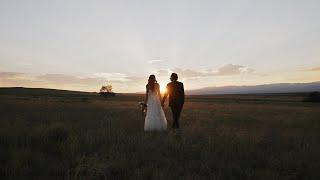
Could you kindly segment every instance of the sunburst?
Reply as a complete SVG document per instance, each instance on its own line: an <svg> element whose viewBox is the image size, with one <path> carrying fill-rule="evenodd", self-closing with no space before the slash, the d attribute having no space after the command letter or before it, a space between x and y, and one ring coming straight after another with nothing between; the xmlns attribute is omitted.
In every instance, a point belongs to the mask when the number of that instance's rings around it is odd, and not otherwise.
<svg viewBox="0 0 320 180"><path fill-rule="evenodd" d="M160 90L161 94L164 94L166 91L166 84L164 83L160 83Z"/></svg>

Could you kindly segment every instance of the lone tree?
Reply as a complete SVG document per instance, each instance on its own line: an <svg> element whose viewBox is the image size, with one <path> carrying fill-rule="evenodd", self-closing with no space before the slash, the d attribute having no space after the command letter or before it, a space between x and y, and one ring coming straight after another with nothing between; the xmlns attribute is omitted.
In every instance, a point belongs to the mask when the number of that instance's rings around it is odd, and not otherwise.
<svg viewBox="0 0 320 180"><path fill-rule="evenodd" d="M112 85L105 85L107 86L102 86L100 90L100 93L111 93L112 91Z"/></svg>
<svg viewBox="0 0 320 180"><path fill-rule="evenodd" d="M113 90L112 85L108 84L110 85L105 85L100 88L100 90L99 94L105 97L110 97L115 96L115 94L112 90L112 88Z"/></svg>

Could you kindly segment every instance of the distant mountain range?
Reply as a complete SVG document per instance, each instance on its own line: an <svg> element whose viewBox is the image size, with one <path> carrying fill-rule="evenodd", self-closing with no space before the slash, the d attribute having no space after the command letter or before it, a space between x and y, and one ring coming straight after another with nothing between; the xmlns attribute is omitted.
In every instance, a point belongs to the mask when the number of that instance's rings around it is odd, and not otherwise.
<svg viewBox="0 0 320 180"><path fill-rule="evenodd" d="M234 86L212 87L208 87L199 89L191 90L187 90L186 93L188 95L201 95L222 94L251 94L272 93L290 93L305 92L320 91L320 80L319 82L303 83L287 83L273 84L269 84L250 86Z"/></svg>

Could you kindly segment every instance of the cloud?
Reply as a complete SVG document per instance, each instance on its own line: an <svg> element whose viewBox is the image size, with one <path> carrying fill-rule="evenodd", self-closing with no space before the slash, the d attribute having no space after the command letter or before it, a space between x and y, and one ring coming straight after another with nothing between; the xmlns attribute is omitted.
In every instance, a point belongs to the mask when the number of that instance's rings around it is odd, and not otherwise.
<svg viewBox="0 0 320 180"><path fill-rule="evenodd" d="M123 81L121 82L127 81L127 77L129 77L125 74L121 73L108 73L102 72L104 73L96 73L95 72L94 77L101 78L103 78L109 81Z"/></svg>
<svg viewBox="0 0 320 180"><path fill-rule="evenodd" d="M0 72L0 79L12 79L23 78L24 76L24 74L23 73L13 72Z"/></svg>
<svg viewBox="0 0 320 180"><path fill-rule="evenodd" d="M9 87L15 86L34 87L54 88L63 89L86 90L98 89L98 87L106 83L106 79L102 78L94 77L86 77L84 78L70 75L56 74L51 74L35 75L16 72L0 72L0 86Z"/></svg>
<svg viewBox="0 0 320 180"><path fill-rule="evenodd" d="M216 74L217 75L234 75L243 73L248 72L253 72L253 70L248 68L243 67L245 66L230 64L226 64L228 65L223 66L220 68L218 70Z"/></svg>
<svg viewBox="0 0 320 180"><path fill-rule="evenodd" d="M142 76L134 76L121 73L108 73L104 72L96 73L86 76L79 76L60 74L49 74L35 75L16 72L0 72L0 86L14 86L37 87L49 88L66 89L92 91L98 90L100 86L105 84L109 84L113 85L115 90L119 92L126 92L141 91L144 87L147 82L148 75ZM178 73L179 77L183 79L197 79L203 77L228 76L247 74L260 75L253 70L253 69L239 65L228 64L216 69L202 70L184 69L180 68L168 69L161 69L155 72L158 80L162 81L167 80L172 72Z"/></svg>
<svg viewBox="0 0 320 180"><path fill-rule="evenodd" d="M66 85L100 85L110 83L118 83L135 84L138 82L146 81L147 77L129 76L125 74L117 73L96 73L90 76L82 77L75 76L71 75L59 74L50 74L34 75L16 72L0 72L0 85L5 83L6 84L16 84L16 86L19 86L18 82L22 83L22 87L24 83L29 82L44 84Z"/></svg>
<svg viewBox="0 0 320 180"><path fill-rule="evenodd" d="M170 72L168 71L170 70L158 70L156 73L156 75L161 77L166 76L168 76Z"/></svg>
<svg viewBox="0 0 320 180"><path fill-rule="evenodd" d="M88 77L84 78L75 76L59 74L46 74L42 75L36 76L36 80L52 84L57 84L66 85L64 84L71 85L96 85L106 83L106 79L97 77Z"/></svg>
<svg viewBox="0 0 320 180"><path fill-rule="evenodd" d="M12 86L31 86L39 83L39 81L35 80L32 76L24 73L16 72L0 72L0 86L5 86L3 87Z"/></svg>
<svg viewBox="0 0 320 180"><path fill-rule="evenodd" d="M320 71L320 67L313 67L315 68L308 69L308 71Z"/></svg>
<svg viewBox="0 0 320 180"><path fill-rule="evenodd" d="M157 60L149 60L148 63L151 64L155 65L156 64L160 64L166 62L166 60L159 60L155 59Z"/></svg>
<svg viewBox="0 0 320 180"><path fill-rule="evenodd" d="M148 61L148 65L149 63L151 66L152 67L155 69L161 69L165 68L166 69L168 65L168 61L167 60L155 59L156 60L152 60Z"/></svg>
<svg viewBox="0 0 320 180"><path fill-rule="evenodd" d="M215 70L214 69L202 71L189 69L185 69L177 68L170 70L162 70L158 71L158 74L165 74L165 71L168 75L170 71L171 71L176 73L182 77L187 78L197 78L201 77L220 76L229 76L233 75L250 74L257 74L254 69L242 66L241 65L227 64Z"/></svg>
<svg viewBox="0 0 320 180"><path fill-rule="evenodd" d="M179 76L183 76L185 78L202 77L205 76L210 76L210 73L198 71L189 69L184 69L176 68L171 71L174 72L178 74Z"/></svg>
<svg viewBox="0 0 320 180"><path fill-rule="evenodd" d="M107 84L111 84L116 92L135 92L139 91L144 88L148 78L147 76L130 76L125 74L119 73L96 73L91 75L79 77L79 76L60 74L43 74L39 75L21 73L17 72L0 72L0 86L5 87L40 87L44 88L65 89L73 90L90 91L97 91L103 85Z"/></svg>

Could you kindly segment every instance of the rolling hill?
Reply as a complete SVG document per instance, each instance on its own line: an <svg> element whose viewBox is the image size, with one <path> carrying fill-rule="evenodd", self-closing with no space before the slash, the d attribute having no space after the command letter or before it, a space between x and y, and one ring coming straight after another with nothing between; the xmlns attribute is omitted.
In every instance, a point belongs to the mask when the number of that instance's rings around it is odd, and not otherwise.
<svg viewBox="0 0 320 180"><path fill-rule="evenodd" d="M320 82L312 82L310 83L291 83L269 84L262 85L248 86L235 86L213 87L209 87L198 89L192 90L188 90L187 89L186 94L191 95L200 95L221 94L255 94L276 93L294 93L305 92L320 91Z"/></svg>

